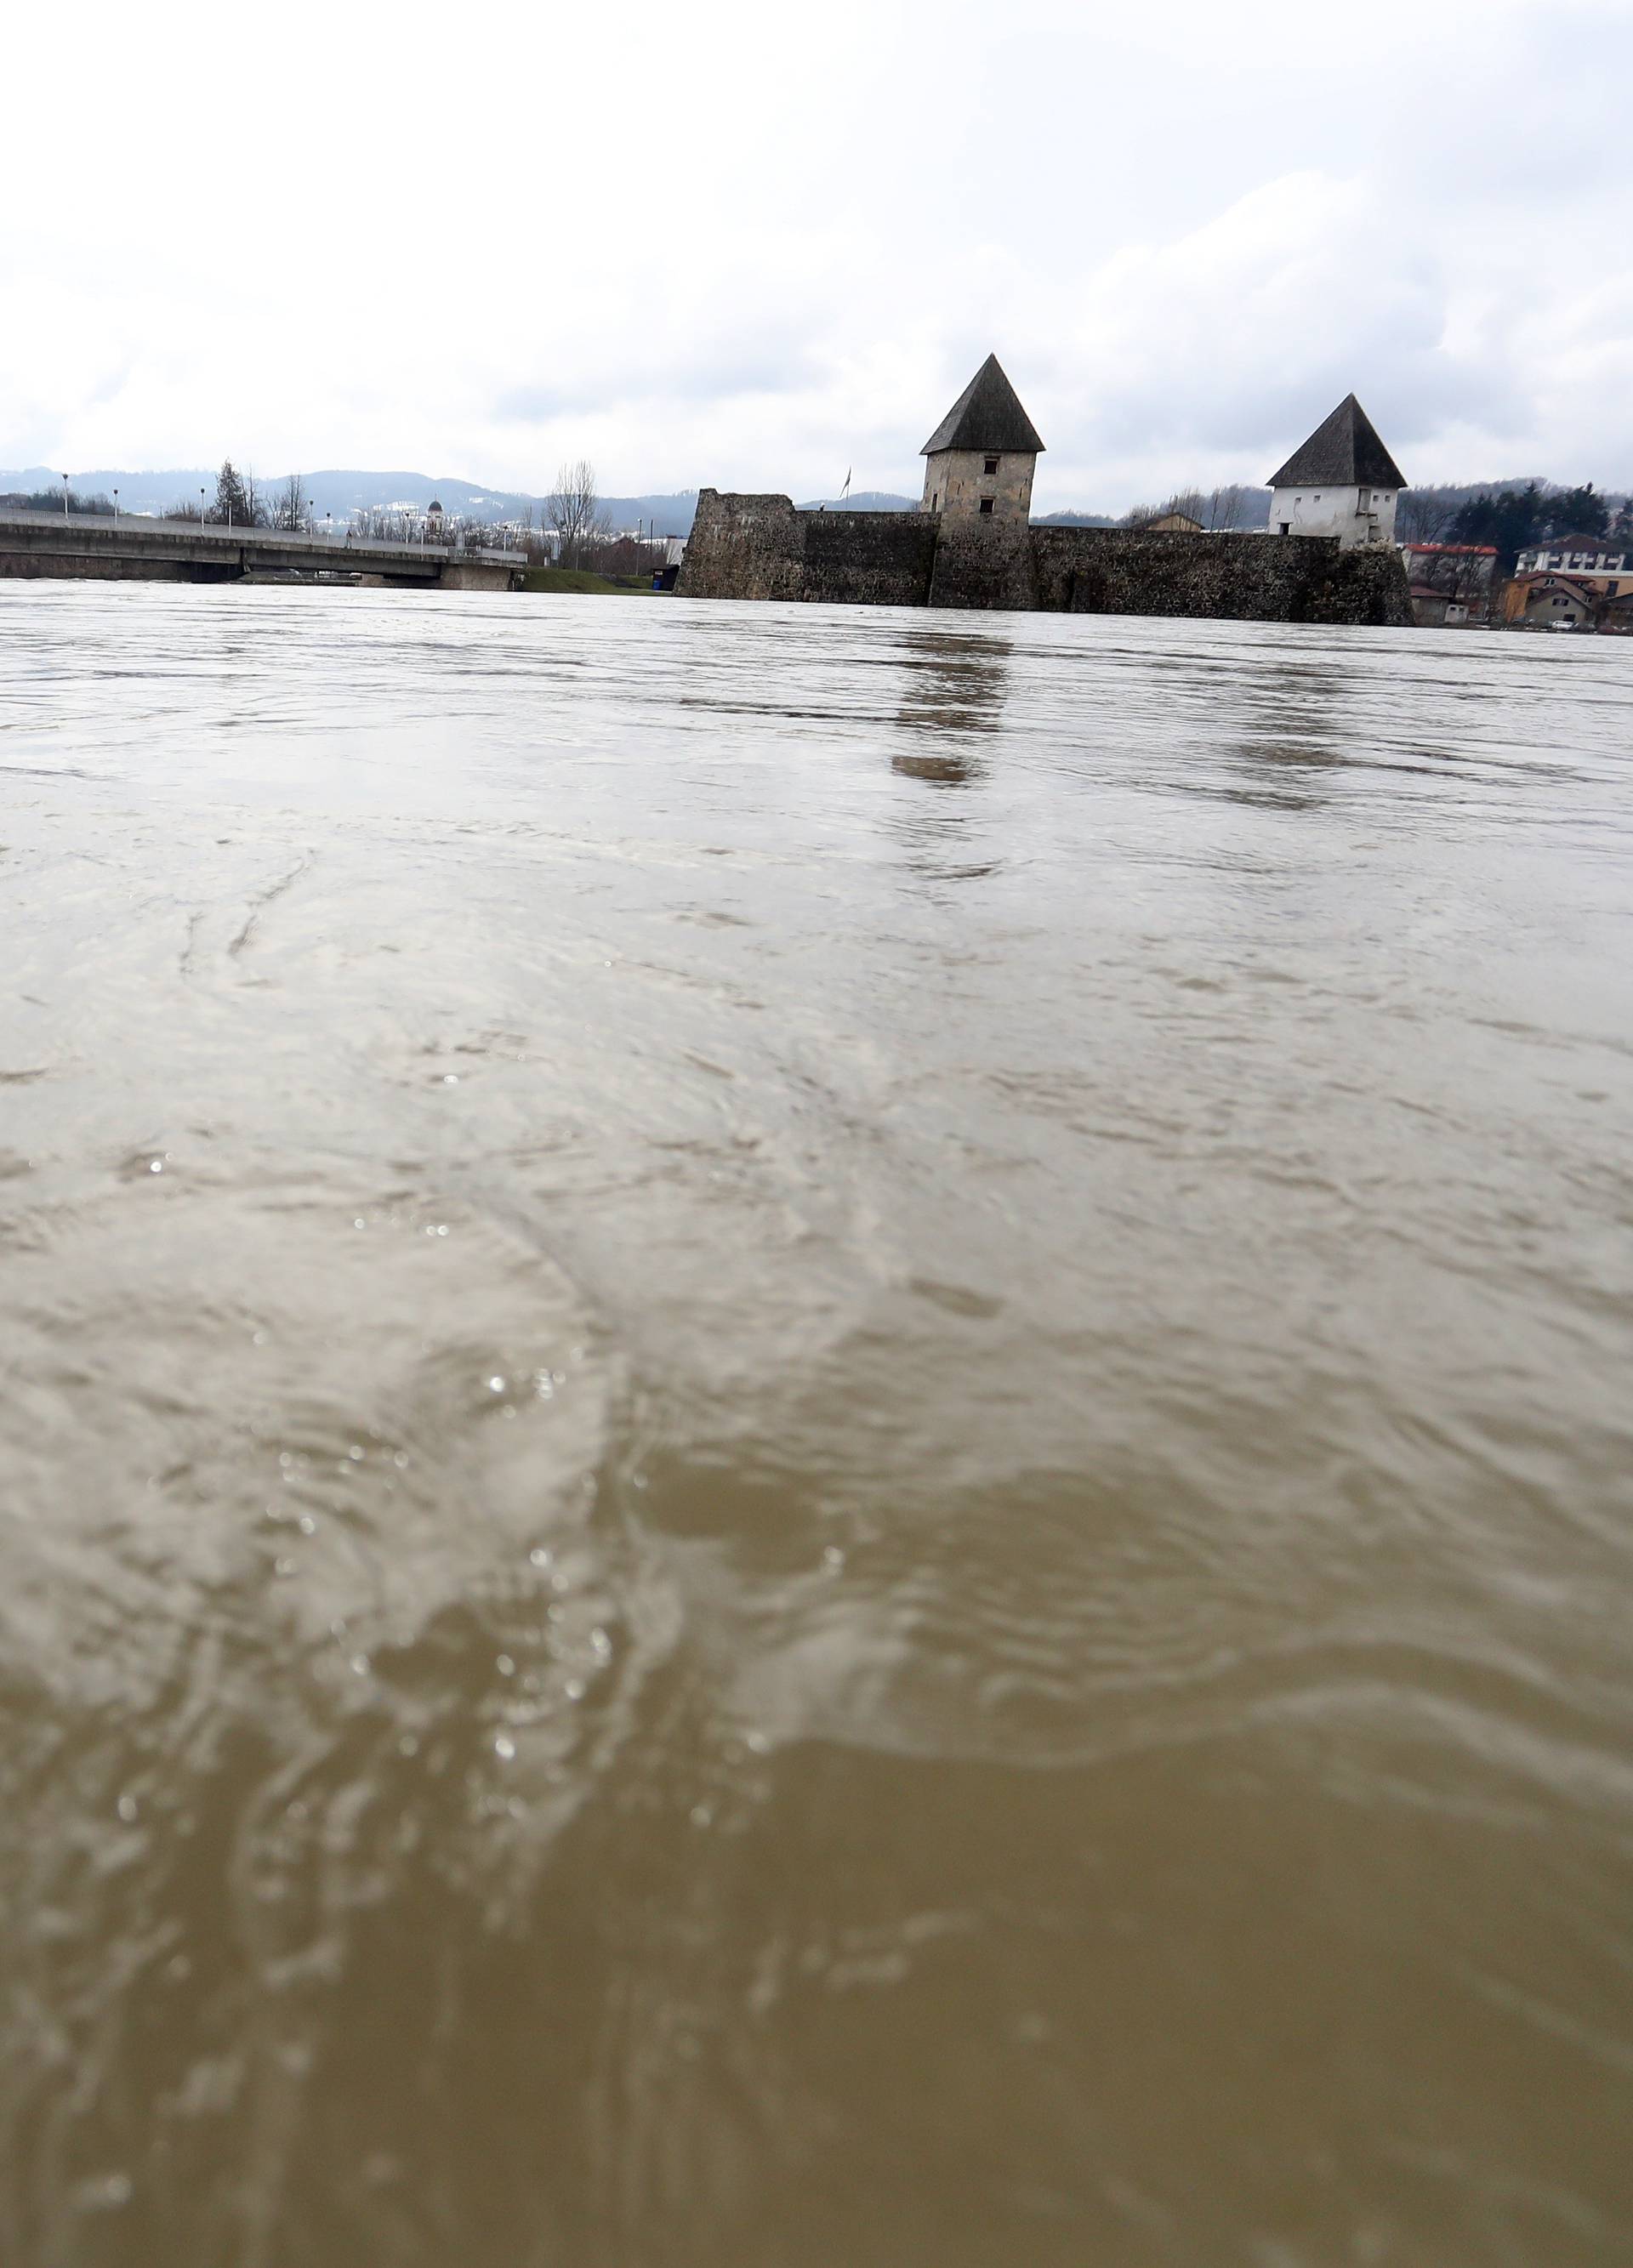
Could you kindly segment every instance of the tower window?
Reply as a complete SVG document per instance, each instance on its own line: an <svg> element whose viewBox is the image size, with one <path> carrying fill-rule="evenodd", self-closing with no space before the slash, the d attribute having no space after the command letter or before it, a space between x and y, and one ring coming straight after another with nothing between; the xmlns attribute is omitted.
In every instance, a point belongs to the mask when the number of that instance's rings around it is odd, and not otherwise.
<svg viewBox="0 0 1633 2268"><path fill-rule="evenodd" d="M984 469L986 475L995 475L999 470L1000 458L995 455L990 455L985 458Z"/></svg>
<svg viewBox="0 0 1633 2268"><path fill-rule="evenodd" d="M979 500L979 513L989 516L993 514L994 506L994 500L991 497L984 497Z"/></svg>

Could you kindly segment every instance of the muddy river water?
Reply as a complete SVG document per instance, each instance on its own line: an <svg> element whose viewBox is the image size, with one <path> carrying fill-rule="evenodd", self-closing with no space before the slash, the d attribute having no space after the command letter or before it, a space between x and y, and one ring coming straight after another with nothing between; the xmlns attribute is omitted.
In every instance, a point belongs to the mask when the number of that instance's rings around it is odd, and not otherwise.
<svg viewBox="0 0 1633 2268"><path fill-rule="evenodd" d="M1633 2256L1633 650L1600 640L482 595L0 586L0 2260L24 2268L1607 2268Z"/></svg>

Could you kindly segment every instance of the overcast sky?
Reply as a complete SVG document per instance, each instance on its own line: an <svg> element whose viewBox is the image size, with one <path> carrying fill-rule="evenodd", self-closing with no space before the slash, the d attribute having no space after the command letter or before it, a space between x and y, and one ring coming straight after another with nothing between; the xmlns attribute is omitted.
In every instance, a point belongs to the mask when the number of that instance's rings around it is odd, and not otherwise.
<svg viewBox="0 0 1633 2268"><path fill-rule="evenodd" d="M1526 473L1633 485L1633 9L1625 0L1333 6L1258 0L1109 6L1024 0L791 8L713 0L528 5L103 6L8 10L0 35L0 465L148 468L243 459L262 474L329 467L409 468L542 491L565 455L588 455L610 494L713 485L831 494L840 484L918 492L920 446L988 350L996 350L1047 443L1036 504L1120 507L1198 480L1258 482L1353 387L1412 480Z"/></svg>

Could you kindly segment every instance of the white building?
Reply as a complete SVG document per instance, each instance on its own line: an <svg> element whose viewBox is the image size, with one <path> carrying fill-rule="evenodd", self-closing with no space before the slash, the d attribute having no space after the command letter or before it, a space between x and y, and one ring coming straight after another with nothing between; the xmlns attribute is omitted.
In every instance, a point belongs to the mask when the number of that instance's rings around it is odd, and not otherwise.
<svg viewBox="0 0 1633 2268"><path fill-rule="evenodd" d="M1354 394L1350 394L1271 478L1272 497L1269 522L1271 534L1337 537L1342 548L1393 544L1398 497L1407 482Z"/></svg>
<svg viewBox="0 0 1633 2268"><path fill-rule="evenodd" d="M1614 540L1578 534L1547 538L1517 556L1516 573L1521 575L1532 572L1562 572L1598 581L1625 577L1628 566L1627 548ZM1608 595L1617 595L1614 587Z"/></svg>

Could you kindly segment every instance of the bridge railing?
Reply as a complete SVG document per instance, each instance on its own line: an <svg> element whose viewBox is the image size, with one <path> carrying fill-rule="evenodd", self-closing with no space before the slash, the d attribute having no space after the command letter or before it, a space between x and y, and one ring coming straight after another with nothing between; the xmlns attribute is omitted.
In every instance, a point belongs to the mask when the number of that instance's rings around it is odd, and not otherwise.
<svg viewBox="0 0 1633 2268"><path fill-rule="evenodd" d="M361 556L408 558L465 559L485 563L524 564L524 554L518 549L425 541L395 541L317 534L124 513L118 516L9 508L0 509L0 529L11 525L32 530L106 531L124 535L162 535L189 541L301 552L305 556L343 561Z"/></svg>

